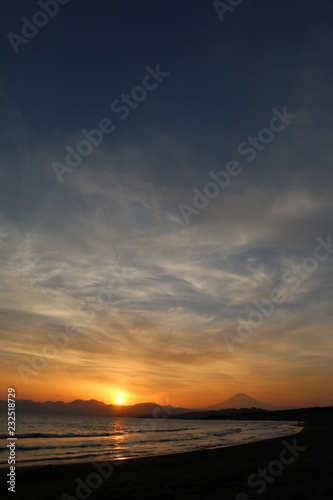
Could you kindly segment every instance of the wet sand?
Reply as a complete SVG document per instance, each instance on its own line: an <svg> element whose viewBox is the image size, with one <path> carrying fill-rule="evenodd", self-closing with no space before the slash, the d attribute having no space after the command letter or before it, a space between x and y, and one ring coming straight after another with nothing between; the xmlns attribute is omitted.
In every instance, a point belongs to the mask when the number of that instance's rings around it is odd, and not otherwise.
<svg viewBox="0 0 333 500"><path fill-rule="evenodd" d="M307 418L305 429L300 433L290 436L225 448L164 456L125 460L117 463L112 472L105 470L104 474L110 476L102 479L92 463L33 467L16 467L16 494L9 493L5 486L7 469L1 469L1 498L32 500L115 499L197 499L242 500L255 499L304 500L333 499L333 411ZM76 477L86 485L90 483L90 487L77 489ZM266 469L261 478L259 469ZM248 479L252 474L252 485L248 483Z"/></svg>

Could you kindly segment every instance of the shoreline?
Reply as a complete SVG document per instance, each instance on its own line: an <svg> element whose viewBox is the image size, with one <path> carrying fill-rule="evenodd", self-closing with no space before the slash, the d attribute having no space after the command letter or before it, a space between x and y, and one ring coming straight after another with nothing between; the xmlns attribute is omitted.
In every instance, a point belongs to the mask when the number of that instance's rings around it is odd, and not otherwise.
<svg viewBox="0 0 333 500"><path fill-rule="evenodd" d="M305 427L304 425L303 427L293 433L279 436L264 438L256 438L250 441L239 443L233 443L197 450L191 450L184 452L171 453L126 457L112 459L107 461L114 463L115 462L121 462L135 460L151 459L165 457L181 455L185 455L193 453L208 452L214 450L218 450L238 446L244 446L249 444L256 443L278 439L290 438L299 434L304 431ZM65 466L77 466L100 462L100 460L93 461L89 460L83 460L85 461L60 462L28 464L22 464L16 463L16 469L33 468L39 468ZM0 472L8 468L8 464L0 464Z"/></svg>
<svg viewBox="0 0 333 500"><path fill-rule="evenodd" d="M300 432L280 437L206 450L197 450L175 454L108 461L103 474L112 465L113 470L109 477L102 478L101 471L95 468L93 462L56 465L34 466L18 466L16 472L16 486L15 498L25 500L40 500L73 499L84 498L105 500L110 498L151 499L210 499L229 500L272 499L333 500L333 479L331 474L333 462L333 414L329 416L325 414L314 419L308 419ZM257 477L258 470L271 469L275 476L269 473L267 482ZM275 468L284 455L287 459L280 472ZM254 475L257 479L249 486L248 479ZM12 498L11 494L5 491L4 498ZM265 490L259 495L260 486ZM98 487L93 482L99 480ZM293 457L292 448L297 456ZM1 489L6 481L2 480ZM5 469L0 470L2 476Z"/></svg>
<svg viewBox="0 0 333 500"><path fill-rule="evenodd" d="M108 461L112 462L134 460L139 460L147 458L155 458L174 455L182 455L190 453L210 451L211 450L222 449L237 446L242 446L248 444L271 440L274 439L281 439L297 435L305 429L305 422L293 421L285 421L286 424L290 424L291 429L294 429L294 433L279 435L271 437L255 438L242 442L236 442L219 445L207 448L203 448L196 450L194 449L183 452L157 454L136 456L129 456L113 458ZM66 459L57 461L48 462L46 458L45 462L38 462L37 460L32 463L26 463L22 464L17 462L15 465L16 469L29 468L33 467L36 468L40 468L52 466L56 467L59 466L69 466L71 465L76 466L103 461L101 460L82 460L76 461L74 460L66 462ZM0 473L8 468L8 464L6 463L0 465ZM281 423L281 420L276 420L277 423ZM271 419L270 422L274 422Z"/></svg>

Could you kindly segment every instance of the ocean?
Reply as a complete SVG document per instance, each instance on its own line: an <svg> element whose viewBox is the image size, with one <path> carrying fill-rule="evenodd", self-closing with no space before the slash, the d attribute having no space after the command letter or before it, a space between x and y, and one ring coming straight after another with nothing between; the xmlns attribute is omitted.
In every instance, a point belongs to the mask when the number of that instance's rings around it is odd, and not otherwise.
<svg viewBox="0 0 333 500"><path fill-rule="evenodd" d="M32 465L111 460L169 454L222 447L286 435L298 432L301 428L299 422L279 422L214 420L140 419L136 418L27 415L17 415L16 430L16 465ZM9 442L4 419L2 419L0 430L1 449L0 454L0 466L7 466L8 450L6 446Z"/></svg>

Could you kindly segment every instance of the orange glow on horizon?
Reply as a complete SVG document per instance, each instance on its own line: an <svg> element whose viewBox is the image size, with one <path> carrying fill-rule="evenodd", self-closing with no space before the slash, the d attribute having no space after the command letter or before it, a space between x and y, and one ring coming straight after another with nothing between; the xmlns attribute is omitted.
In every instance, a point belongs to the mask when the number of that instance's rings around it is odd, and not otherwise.
<svg viewBox="0 0 333 500"><path fill-rule="evenodd" d="M114 405L132 405L151 402L161 406L171 406L192 409L201 409L221 403L239 393L244 393L253 398L276 407L332 406L332 378L329 377L319 385L318 378L301 365L301 375L292 373L286 369L285 365L269 364L265 361L255 364L248 353L239 359L224 362L222 368L229 376L217 381L216 374L221 368L221 362L218 360L206 365L206 371L199 376L196 369L187 365L177 365L177 377L166 377L164 371L145 372L141 364L135 360L127 360L123 366L120 362L114 372L101 375L100 371L91 372L87 378L80 372L76 373L76 359L71 360L72 365L68 364L67 370L59 371L57 363L50 360L44 370L34 373L27 372L26 380L23 380L15 364L3 366L0 371L3 382L0 394L0 399L5 400L7 396L7 387L13 387L16 391L16 399L29 399L37 402L54 401L61 401L68 403L78 399L86 401L95 400ZM252 367L252 373L249 377L249 368Z"/></svg>

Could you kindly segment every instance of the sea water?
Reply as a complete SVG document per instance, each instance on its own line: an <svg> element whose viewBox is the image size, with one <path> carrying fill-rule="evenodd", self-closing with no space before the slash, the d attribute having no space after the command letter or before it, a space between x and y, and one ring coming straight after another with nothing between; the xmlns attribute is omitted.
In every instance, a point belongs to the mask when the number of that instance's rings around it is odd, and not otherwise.
<svg viewBox="0 0 333 500"><path fill-rule="evenodd" d="M35 415L21 415L16 423L16 465L33 465L107 460L170 454L223 447L292 434L299 431L300 427L297 422L209 420L160 419L142 418L94 417ZM0 466L7 465L8 453L6 428L1 421L0 432L1 449L0 454Z"/></svg>

